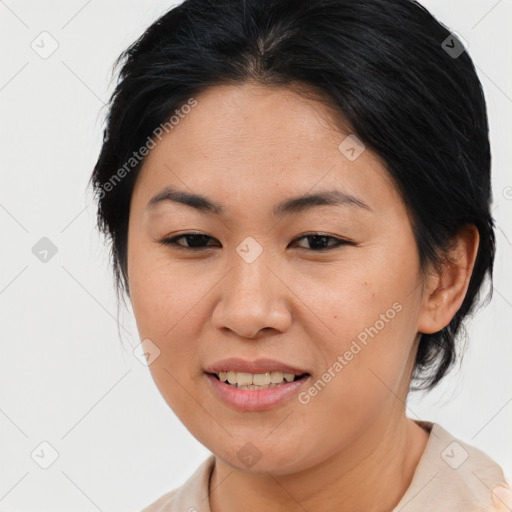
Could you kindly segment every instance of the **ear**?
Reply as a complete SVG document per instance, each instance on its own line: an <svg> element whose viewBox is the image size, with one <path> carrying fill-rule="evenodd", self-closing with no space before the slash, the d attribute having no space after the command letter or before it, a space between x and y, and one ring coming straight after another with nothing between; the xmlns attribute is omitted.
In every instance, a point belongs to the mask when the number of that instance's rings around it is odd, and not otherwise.
<svg viewBox="0 0 512 512"><path fill-rule="evenodd" d="M418 321L418 332L428 334L438 332L448 325L462 304L468 287L476 259L479 243L479 234L477 228L471 224L463 226L455 236L452 245L446 254L446 258L439 269L431 272L426 279L421 310Z"/></svg>

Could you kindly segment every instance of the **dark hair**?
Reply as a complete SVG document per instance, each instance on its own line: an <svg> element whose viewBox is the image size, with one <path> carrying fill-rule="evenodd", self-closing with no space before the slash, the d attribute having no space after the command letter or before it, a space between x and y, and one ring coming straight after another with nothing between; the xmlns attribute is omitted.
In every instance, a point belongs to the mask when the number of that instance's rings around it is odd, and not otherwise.
<svg viewBox="0 0 512 512"><path fill-rule="evenodd" d="M153 23L116 61L115 68L122 64L116 89L110 100L102 148L91 178L98 203L98 227L110 240L116 288L129 294L127 275L127 233L131 194L143 161L136 151L155 138L157 126L170 126L169 117L198 93L213 85L253 82L266 85L306 86L321 92L349 128L366 146L381 157L410 214L423 271L429 261L438 267L460 227L471 223L477 227L480 239L477 258L465 300L447 327L438 332L421 336L412 378L421 384L411 389L432 389L450 369L456 358L456 337L463 328L462 319L474 309L486 272L491 282L495 250L494 224L490 211L490 154L486 108L483 92L472 62L460 40L418 3L408 0L186 0Z"/></svg>

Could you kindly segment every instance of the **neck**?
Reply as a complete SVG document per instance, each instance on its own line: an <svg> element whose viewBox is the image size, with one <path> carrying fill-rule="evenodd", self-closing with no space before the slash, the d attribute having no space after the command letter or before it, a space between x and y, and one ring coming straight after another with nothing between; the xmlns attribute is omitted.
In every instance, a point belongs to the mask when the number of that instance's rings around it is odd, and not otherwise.
<svg viewBox="0 0 512 512"><path fill-rule="evenodd" d="M402 413L399 419L377 420L355 441L320 464L303 471L286 475L276 476L269 474L257 475L236 471L217 458L210 480L210 507L212 512L233 512L243 510L250 512L264 510L275 512L294 510L314 510L320 512L336 510L355 512L383 512L393 510L409 486L430 435Z"/></svg>

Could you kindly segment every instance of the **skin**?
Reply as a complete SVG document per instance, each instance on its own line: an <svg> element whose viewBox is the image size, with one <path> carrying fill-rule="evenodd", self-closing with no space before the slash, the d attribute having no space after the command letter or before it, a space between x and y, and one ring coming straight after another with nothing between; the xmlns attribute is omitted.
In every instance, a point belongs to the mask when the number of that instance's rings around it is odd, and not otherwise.
<svg viewBox="0 0 512 512"><path fill-rule="evenodd" d="M430 434L405 415L405 404L420 334L435 332L447 325L463 301L478 248L478 233L471 225L460 231L450 257L452 262L423 275L408 213L381 160L367 148L352 162L337 149L350 132L340 131L337 117L324 105L289 88L244 84L211 87L196 97L198 104L150 151L134 189L130 210L128 240L128 275L131 300L141 339L150 339L162 352L149 368L163 397L189 431L218 458L210 481L211 512L316 510L387 511L397 504L409 485ZM402 308L307 405L294 398L275 408L261 412L239 411L224 404L216 397L202 369L224 357L273 358L307 370L315 382L349 347L358 334L374 324L396 302ZM356 196L370 208L325 205L277 219L270 212L277 203L291 197L333 188ZM223 216L197 211L189 206L168 201L146 210L149 200L167 186L205 196L224 205L226 212ZM160 240L193 231L210 236L202 253L161 244ZM235 249L249 236L257 241L264 252L249 265ZM316 232L355 242L337 247L332 239L323 243L332 250L315 250L314 240L298 237ZM251 468L242 463L236 453L250 441L262 456ZM177 241L186 248L186 238Z"/></svg>

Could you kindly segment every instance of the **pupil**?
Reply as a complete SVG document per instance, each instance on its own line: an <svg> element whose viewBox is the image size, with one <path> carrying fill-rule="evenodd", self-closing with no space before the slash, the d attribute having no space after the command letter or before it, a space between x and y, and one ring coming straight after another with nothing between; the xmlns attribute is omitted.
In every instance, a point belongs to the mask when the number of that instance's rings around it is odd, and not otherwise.
<svg viewBox="0 0 512 512"><path fill-rule="evenodd" d="M311 246L314 248L324 248L328 243L328 239L330 238L324 235L311 235L310 237L312 240ZM323 240L324 244L321 244Z"/></svg>
<svg viewBox="0 0 512 512"><path fill-rule="evenodd" d="M186 240L189 247L201 247L205 245L207 245L207 241L209 237L206 235L195 234L193 235L185 235Z"/></svg>

